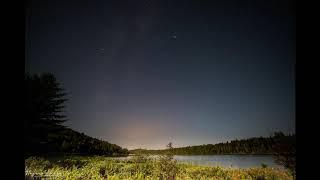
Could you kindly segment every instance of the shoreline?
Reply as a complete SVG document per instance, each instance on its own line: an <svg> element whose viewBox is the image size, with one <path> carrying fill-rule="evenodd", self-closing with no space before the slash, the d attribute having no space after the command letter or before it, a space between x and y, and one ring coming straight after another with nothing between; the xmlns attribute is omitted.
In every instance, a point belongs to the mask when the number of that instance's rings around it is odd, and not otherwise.
<svg viewBox="0 0 320 180"><path fill-rule="evenodd" d="M207 156L222 155L274 155L271 153L260 153L254 154L256 153L250 154L246 154L241 153L237 154L172 154L175 156ZM142 155L165 155L163 154L153 154L143 153L141 154L130 154L127 156Z"/></svg>
<svg viewBox="0 0 320 180"><path fill-rule="evenodd" d="M62 158L53 160L35 157L26 159L25 162L25 176L29 178L36 177L45 177L54 176L59 179L91 179L89 178L98 179L126 179L130 180L137 179L157 179L164 175L173 173L177 179L252 179L263 178L268 179L275 178L287 180L292 180L293 178L291 174L287 171L288 170L270 167L262 167L244 168L232 167L214 166L198 165L186 163L176 163L170 160L165 160L156 161L144 159L138 159L126 161L118 161L109 157L98 156L94 157L76 156L67 158L61 157Z"/></svg>

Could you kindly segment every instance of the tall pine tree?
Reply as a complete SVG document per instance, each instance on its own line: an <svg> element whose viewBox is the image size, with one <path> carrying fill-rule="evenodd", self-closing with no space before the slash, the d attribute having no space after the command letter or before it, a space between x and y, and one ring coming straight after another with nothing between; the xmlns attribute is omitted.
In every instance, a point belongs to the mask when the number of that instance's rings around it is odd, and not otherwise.
<svg viewBox="0 0 320 180"><path fill-rule="evenodd" d="M56 79L53 74L47 73L39 75L33 75L25 74L25 84L27 101L27 113L26 117L24 121L25 139L25 152L33 154L31 153L47 152L50 145L50 138L54 138L58 131L63 129L62 123L66 121L65 117L63 114L63 110L65 107L65 102L68 100L65 98L66 94L62 88L60 83Z"/></svg>

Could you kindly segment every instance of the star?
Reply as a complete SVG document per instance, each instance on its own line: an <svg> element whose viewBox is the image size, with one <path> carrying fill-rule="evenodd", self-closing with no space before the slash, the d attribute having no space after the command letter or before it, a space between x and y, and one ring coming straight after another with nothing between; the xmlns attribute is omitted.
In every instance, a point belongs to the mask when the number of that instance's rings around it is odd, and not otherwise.
<svg viewBox="0 0 320 180"><path fill-rule="evenodd" d="M104 54L104 48L97 48L96 51L97 54Z"/></svg>

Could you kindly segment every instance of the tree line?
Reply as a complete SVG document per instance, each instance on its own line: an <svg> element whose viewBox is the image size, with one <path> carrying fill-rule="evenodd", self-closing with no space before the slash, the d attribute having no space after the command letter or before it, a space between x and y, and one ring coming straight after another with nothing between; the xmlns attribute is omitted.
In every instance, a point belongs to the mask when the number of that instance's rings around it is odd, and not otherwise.
<svg viewBox="0 0 320 180"><path fill-rule="evenodd" d="M233 140L229 142L215 144L211 144L192 146L174 148L170 149L158 150L153 150L139 149L131 150L130 153L137 154L165 154L169 151L175 155L208 155L231 154L273 154L273 148L276 143L278 138L283 137L287 137L281 132L276 132L273 136L267 137L255 137L247 139L237 140ZM292 136L291 134L286 136Z"/></svg>
<svg viewBox="0 0 320 180"><path fill-rule="evenodd" d="M234 154L268 154L273 155L274 159L276 163L282 165L289 170L295 178L296 172L296 139L295 134L287 135L281 132L275 132L273 136L267 137L257 137L246 139L238 140L234 140L230 142L223 143L202 145L196 146L192 146L173 148L170 143L171 148L162 150L156 150L138 149L130 150L130 153L139 155L143 154L152 155L164 155L168 154L175 155L211 155Z"/></svg>
<svg viewBox="0 0 320 180"><path fill-rule="evenodd" d="M49 73L45 73L40 75L34 74L35 75L25 74L26 102L27 102L26 107L27 111L24 121L24 140L25 156L52 153L71 153L91 155L106 155L110 156L121 155L128 155L128 150L124 149L117 145L109 143L109 142L90 137L82 133L77 132L63 125L63 123L67 121L65 114L64 116L65 103L68 99L66 97L67 95L61 85L56 79L54 75Z"/></svg>

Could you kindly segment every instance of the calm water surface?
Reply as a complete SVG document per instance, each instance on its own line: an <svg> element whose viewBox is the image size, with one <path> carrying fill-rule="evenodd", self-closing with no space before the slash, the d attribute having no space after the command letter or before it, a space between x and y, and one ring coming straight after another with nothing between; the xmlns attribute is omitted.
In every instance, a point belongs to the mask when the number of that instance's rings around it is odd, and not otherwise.
<svg viewBox="0 0 320 180"><path fill-rule="evenodd" d="M277 165L274 161L273 157L270 155L194 155L190 156L174 156L174 160L175 159L182 163L189 163L195 165L217 166L227 167L238 168L242 168L261 167L262 163L268 165L266 166L271 167L282 168L282 166ZM120 159L125 159L130 158L130 156L126 158L122 158ZM151 156L155 158L157 156Z"/></svg>
<svg viewBox="0 0 320 180"><path fill-rule="evenodd" d="M201 165L218 166L229 167L238 168L242 168L261 167L262 163L267 165L269 167L274 167L281 168L281 166L277 165L274 161L273 157L270 155L200 155L196 156L175 156L174 158L180 162L189 163L196 165Z"/></svg>

